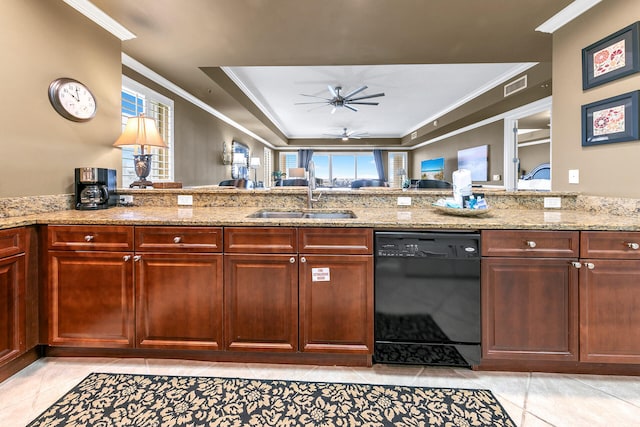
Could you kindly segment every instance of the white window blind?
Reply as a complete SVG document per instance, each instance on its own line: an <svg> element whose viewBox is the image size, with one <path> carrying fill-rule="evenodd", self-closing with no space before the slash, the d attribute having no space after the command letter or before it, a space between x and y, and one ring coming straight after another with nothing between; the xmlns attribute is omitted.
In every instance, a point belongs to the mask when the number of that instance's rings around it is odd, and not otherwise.
<svg viewBox="0 0 640 427"><path fill-rule="evenodd" d="M406 176L409 176L409 171L407 171L407 152L388 152L388 181L390 187L402 187L401 177L397 174L400 169L404 169Z"/></svg>
<svg viewBox="0 0 640 427"><path fill-rule="evenodd" d="M150 173L148 179L152 181L170 181L174 180L173 107L173 101L123 75L121 110L122 114L122 126L123 130L129 117L135 116L143 113L146 117L154 119L159 132L168 147L164 148L158 147L150 147L144 151L153 154ZM138 147L122 147L122 186L127 187L137 179L134 168L133 156Z"/></svg>
<svg viewBox="0 0 640 427"><path fill-rule="evenodd" d="M298 162L298 157L297 152L280 152L279 163L280 171L288 176L289 170L291 168L297 168Z"/></svg>
<svg viewBox="0 0 640 427"><path fill-rule="evenodd" d="M271 149L264 147L263 158L263 176L262 180L265 187L269 187L272 181L273 161L273 153Z"/></svg>

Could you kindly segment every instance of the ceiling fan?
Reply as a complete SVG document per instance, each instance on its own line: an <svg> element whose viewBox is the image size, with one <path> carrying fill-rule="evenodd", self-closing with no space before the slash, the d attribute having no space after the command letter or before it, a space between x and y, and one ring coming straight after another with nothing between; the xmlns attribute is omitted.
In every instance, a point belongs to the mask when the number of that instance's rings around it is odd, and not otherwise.
<svg viewBox="0 0 640 427"><path fill-rule="evenodd" d="M321 104L330 105L333 107L331 113L333 114L337 108L343 107L351 110L355 112L359 110L352 105L378 105L378 102L363 102L363 100L378 97L384 96L384 93L380 93L355 97L358 94L368 88L368 86L364 85L344 95L341 94L342 88L341 86L331 87L333 86L328 85L328 89L332 98L326 98L313 95L301 94L301 96L323 99L323 101L303 102L296 103L296 105L307 104Z"/></svg>
<svg viewBox="0 0 640 427"><path fill-rule="evenodd" d="M347 141L350 139L359 139L363 137L369 135L365 132L360 132L350 131L348 132L346 126L344 129L343 127L343 132L339 134L322 134L324 135L333 138L338 138L342 140L343 141Z"/></svg>

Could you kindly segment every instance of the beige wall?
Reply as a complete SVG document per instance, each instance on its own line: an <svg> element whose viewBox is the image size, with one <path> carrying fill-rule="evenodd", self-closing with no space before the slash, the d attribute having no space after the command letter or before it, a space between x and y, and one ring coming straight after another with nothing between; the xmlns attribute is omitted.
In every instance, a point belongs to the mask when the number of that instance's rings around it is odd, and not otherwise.
<svg viewBox="0 0 640 427"><path fill-rule="evenodd" d="M89 166L116 168L119 163L119 150L111 146L120 133L120 88L121 84L120 41L76 12L61 1L21 0L4 0L0 17L0 50L3 56L0 77L3 102L0 107L0 197L72 193L74 167ZM71 77L85 83L96 97L98 110L95 119L85 123L76 123L63 118L51 108L47 93L50 82L59 77Z"/></svg>
<svg viewBox="0 0 640 427"><path fill-rule="evenodd" d="M439 157L445 157L445 180L451 182L453 172L458 169L457 160L457 151L461 149L473 147L481 145L489 144L489 181L495 173L503 176L503 167L504 145L503 139L504 131L504 123L501 119L496 122L479 127L449 138L427 145L412 152L410 163L412 166L410 170L410 179L420 179L420 167L421 161ZM494 185L503 185L503 180L487 183Z"/></svg>
<svg viewBox="0 0 640 427"><path fill-rule="evenodd" d="M581 106L590 103L635 90L640 89L640 74L629 76L588 90L582 91L581 50L585 47L634 22L640 20L640 3L636 0L606 0L555 33L553 37L553 100L552 123L552 189L563 191L577 191L594 195L640 198L640 180L638 176L640 157L640 143L635 141L587 147L581 147ZM568 173L569 169L578 169L580 173L580 184L568 184Z"/></svg>

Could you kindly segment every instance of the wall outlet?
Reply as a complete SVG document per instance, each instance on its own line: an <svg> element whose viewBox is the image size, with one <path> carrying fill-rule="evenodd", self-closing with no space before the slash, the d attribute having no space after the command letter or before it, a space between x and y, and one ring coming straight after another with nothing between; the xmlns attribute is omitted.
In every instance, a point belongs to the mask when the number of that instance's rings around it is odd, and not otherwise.
<svg viewBox="0 0 640 427"><path fill-rule="evenodd" d="M191 195L178 195L177 198L177 204L181 206L188 206L193 205L193 196Z"/></svg>
<svg viewBox="0 0 640 427"><path fill-rule="evenodd" d="M133 205L133 195L120 195L119 198L119 203L122 205Z"/></svg>
<svg viewBox="0 0 640 427"><path fill-rule="evenodd" d="M398 197L397 201L397 205L400 206L410 206L411 204L411 197Z"/></svg>
<svg viewBox="0 0 640 427"><path fill-rule="evenodd" d="M501 175L499 174L494 174L492 178L493 178L493 181L500 181L501 179Z"/></svg>
<svg viewBox="0 0 640 427"><path fill-rule="evenodd" d="M559 197L544 197L544 208L561 208L561 198Z"/></svg>
<svg viewBox="0 0 640 427"><path fill-rule="evenodd" d="M569 170L568 173L568 182L571 184L578 184L579 182L579 170L577 169L573 169L575 170Z"/></svg>

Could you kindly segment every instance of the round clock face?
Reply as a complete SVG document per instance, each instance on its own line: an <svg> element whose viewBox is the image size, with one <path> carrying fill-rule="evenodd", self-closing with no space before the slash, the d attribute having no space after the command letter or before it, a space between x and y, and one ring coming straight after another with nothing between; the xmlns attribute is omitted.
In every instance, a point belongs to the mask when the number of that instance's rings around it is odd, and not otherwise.
<svg viewBox="0 0 640 427"><path fill-rule="evenodd" d="M73 79L67 78L60 78L55 80L50 84L49 91L49 98L52 105L57 112L69 120L81 122L87 121L94 117L97 110L96 101L93 95L87 87L81 83Z"/></svg>

